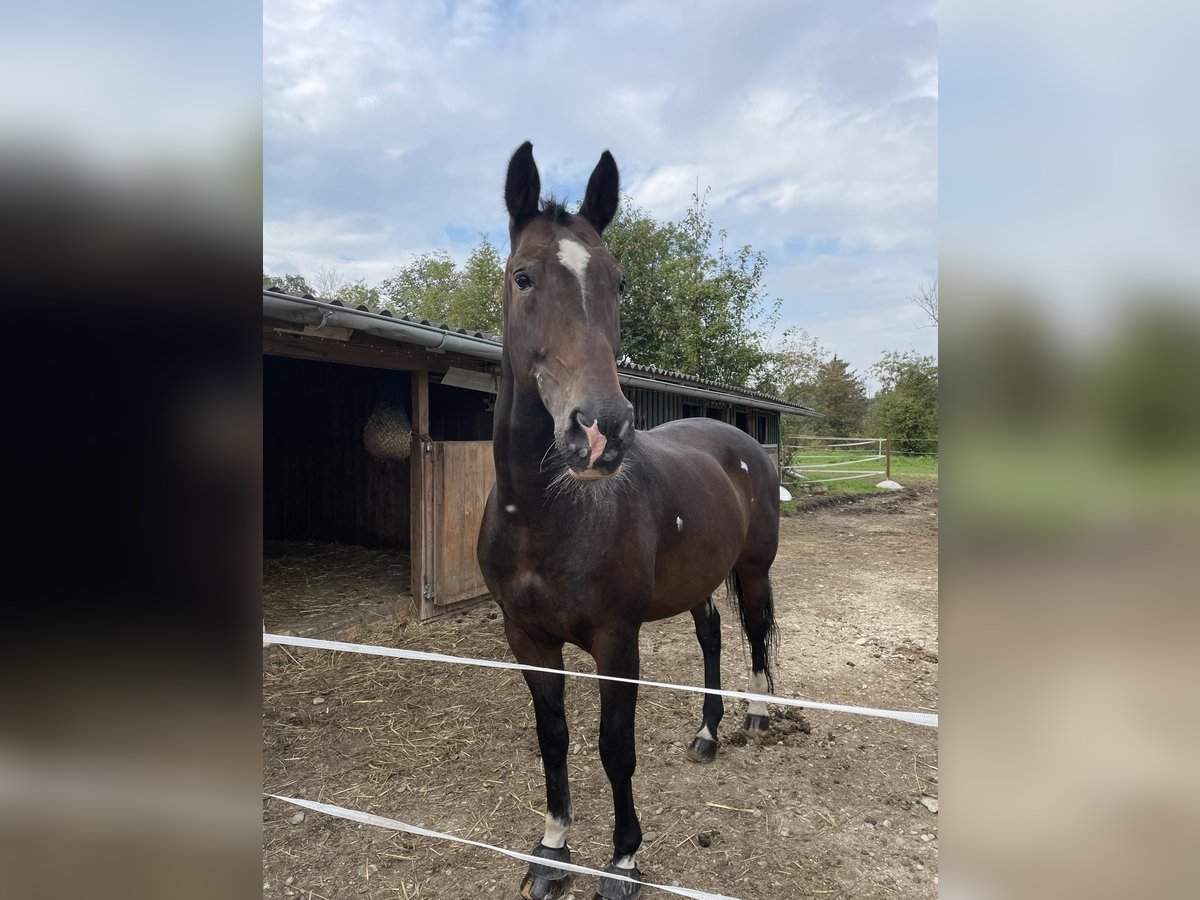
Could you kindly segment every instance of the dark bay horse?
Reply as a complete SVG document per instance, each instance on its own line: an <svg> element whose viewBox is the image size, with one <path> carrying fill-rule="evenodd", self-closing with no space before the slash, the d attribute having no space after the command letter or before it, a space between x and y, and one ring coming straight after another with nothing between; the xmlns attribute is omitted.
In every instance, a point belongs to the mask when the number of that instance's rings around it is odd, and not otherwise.
<svg viewBox="0 0 1200 900"><path fill-rule="evenodd" d="M540 179L528 141L510 158L505 189L511 242L503 295L504 346L494 431L496 483L486 506L477 554L490 592L503 610L506 636L518 662L561 670L563 643L573 643L593 655L599 674L639 678L639 632L643 623L691 611L703 656L706 687L720 688L720 616L711 594L727 581L751 647L751 690L765 694L772 686L768 654L775 625L768 573L778 546L779 488L775 466L754 438L729 425L699 417L635 433L632 407L621 392L616 365L620 350L619 303L624 284L620 267L600 237L617 210L619 174L613 157L605 150L592 174L577 215L553 201L540 202ZM641 879L634 859L642 838L633 798L637 685L601 681L600 755L612 788L615 814L614 855L605 871ZM568 739L563 676L527 672L545 773L547 800L545 833L532 855L569 862L566 838L572 819L567 766ZM714 759L723 704L719 696L705 695L701 725L687 753L696 762ZM565 871L533 863L520 888L526 898L554 897L566 886ZM641 887L606 877L597 886L600 898L636 898ZM764 732L769 724L765 705L750 703L745 727Z"/></svg>

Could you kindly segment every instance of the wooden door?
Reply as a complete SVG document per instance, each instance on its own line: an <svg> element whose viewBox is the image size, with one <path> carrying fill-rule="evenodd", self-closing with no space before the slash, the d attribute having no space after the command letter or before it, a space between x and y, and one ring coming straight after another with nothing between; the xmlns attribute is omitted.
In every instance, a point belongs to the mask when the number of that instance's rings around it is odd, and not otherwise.
<svg viewBox="0 0 1200 900"><path fill-rule="evenodd" d="M781 474L779 449L778 445L766 444L762 444L763 448L776 467L777 473Z"/></svg>
<svg viewBox="0 0 1200 900"><path fill-rule="evenodd" d="M452 442L433 442L430 487L432 506L429 554L430 569L429 586L435 614L457 604L486 595L487 591L477 560L476 548L485 505L495 478L491 441L456 441Z"/></svg>

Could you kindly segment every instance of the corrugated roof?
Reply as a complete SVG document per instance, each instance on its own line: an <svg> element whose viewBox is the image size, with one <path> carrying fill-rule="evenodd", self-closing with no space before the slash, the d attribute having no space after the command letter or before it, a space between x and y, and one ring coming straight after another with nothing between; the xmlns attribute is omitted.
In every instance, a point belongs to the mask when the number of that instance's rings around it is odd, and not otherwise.
<svg viewBox="0 0 1200 900"><path fill-rule="evenodd" d="M274 285L264 285L263 291L270 291L274 294L308 300L342 308L386 317L434 328L455 334L501 344L502 336L476 330L472 330L405 314L398 314L385 307L373 307L366 304L348 304L338 299L318 297L310 293L302 294L294 294Z"/></svg>
<svg viewBox="0 0 1200 900"><path fill-rule="evenodd" d="M700 386L738 394L751 398L784 405L791 405L802 409L812 411L808 407L798 404L794 404L773 395L695 376L663 369L653 366L640 364L626 359L619 362L619 368L626 371L665 377L684 383L693 383Z"/></svg>
<svg viewBox="0 0 1200 900"><path fill-rule="evenodd" d="M503 345L503 336L476 330L472 330L405 314L398 314L385 307L373 307L366 304L348 304L336 299L327 299L308 294L293 294L271 284L262 289L277 297L289 297L397 320L438 330L489 345ZM699 387L793 408L802 414L817 415L812 409L801 404L795 404L772 395L688 374L667 370L655 366L640 364L624 358L618 364L619 370L629 374L640 374L684 384L693 384Z"/></svg>

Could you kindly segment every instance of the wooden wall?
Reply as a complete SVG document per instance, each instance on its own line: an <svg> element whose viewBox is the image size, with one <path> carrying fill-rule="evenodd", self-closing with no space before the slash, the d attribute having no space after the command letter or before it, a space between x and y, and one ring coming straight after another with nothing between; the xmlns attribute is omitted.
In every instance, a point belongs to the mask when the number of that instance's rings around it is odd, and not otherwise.
<svg viewBox="0 0 1200 900"><path fill-rule="evenodd" d="M406 373L337 364L263 356L264 538L274 540L333 542L375 548L404 549L410 545L409 484L409 462L379 462L365 452L361 431L382 391L409 407L410 376Z"/></svg>

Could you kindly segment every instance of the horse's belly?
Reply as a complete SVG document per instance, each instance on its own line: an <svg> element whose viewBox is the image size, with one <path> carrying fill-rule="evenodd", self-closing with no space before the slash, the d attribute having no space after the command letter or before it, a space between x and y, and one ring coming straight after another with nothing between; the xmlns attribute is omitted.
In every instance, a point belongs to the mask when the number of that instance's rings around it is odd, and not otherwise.
<svg viewBox="0 0 1200 900"><path fill-rule="evenodd" d="M707 542L702 546L683 544L662 552L656 566L655 593L647 619L656 620L672 616L693 608L719 587L728 575L741 552L745 537L743 528L740 534L732 534L720 541Z"/></svg>
<svg viewBox="0 0 1200 900"><path fill-rule="evenodd" d="M742 485L733 481L714 458L698 455L692 459L692 477L696 483L705 483L706 489L680 492L664 510L666 520L660 525L654 570L655 591L647 619L661 619L692 609L720 586L742 553L746 543L750 523L751 505Z"/></svg>

